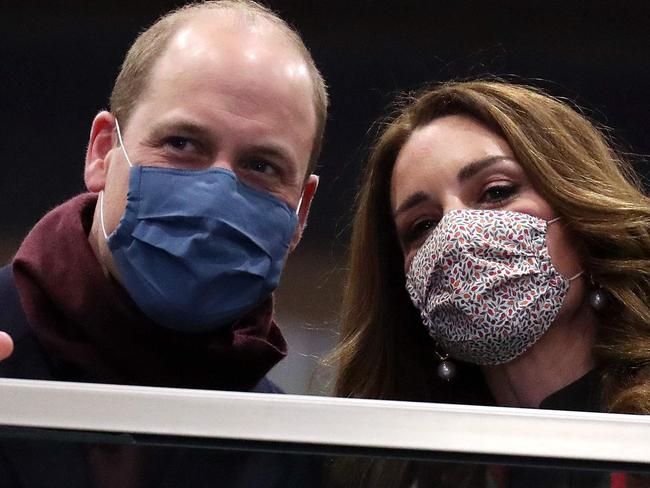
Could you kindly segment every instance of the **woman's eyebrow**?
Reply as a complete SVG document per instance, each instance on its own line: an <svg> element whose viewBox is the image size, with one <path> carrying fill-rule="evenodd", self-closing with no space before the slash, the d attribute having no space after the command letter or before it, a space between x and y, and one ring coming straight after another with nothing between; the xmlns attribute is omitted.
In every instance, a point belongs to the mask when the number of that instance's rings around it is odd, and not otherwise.
<svg viewBox="0 0 650 488"><path fill-rule="evenodd" d="M512 157L504 155L495 155L473 161L464 166L457 174L457 178L459 182L464 182L492 165L502 161L511 161L516 162L516 160ZM393 211L393 218L421 203L429 200L431 197L421 190L412 194L401 203L397 209Z"/></svg>
<svg viewBox="0 0 650 488"><path fill-rule="evenodd" d="M430 198L425 192L419 191L414 193L404 200L399 206L393 213L394 218L400 214L408 210L421 203L430 199Z"/></svg>
<svg viewBox="0 0 650 488"><path fill-rule="evenodd" d="M497 156L491 156L470 162L459 171L457 175L457 179L459 182L463 182L471 178L480 172L498 162L506 160L511 161L515 161L515 159L511 157L503 155L499 155Z"/></svg>

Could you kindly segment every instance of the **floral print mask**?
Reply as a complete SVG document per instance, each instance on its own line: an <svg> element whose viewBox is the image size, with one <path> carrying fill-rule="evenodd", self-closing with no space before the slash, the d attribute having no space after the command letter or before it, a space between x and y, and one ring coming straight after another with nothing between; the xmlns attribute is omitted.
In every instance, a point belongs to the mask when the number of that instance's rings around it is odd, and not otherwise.
<svg viewBox="0 0 650 488"><path fill-rule="evenodd" d="M546 221L526 214L510 211L470 210L452 210L446 214L415 255L406 278L406 288L415 307L420 310L422 319L431 336L445 352L458 359L481 365L492 365L505 363L519 356L534 344L550 326L559 312L571 281L582 273L568 279L560 275L552 265L546 244L547 225Z"/></svg>

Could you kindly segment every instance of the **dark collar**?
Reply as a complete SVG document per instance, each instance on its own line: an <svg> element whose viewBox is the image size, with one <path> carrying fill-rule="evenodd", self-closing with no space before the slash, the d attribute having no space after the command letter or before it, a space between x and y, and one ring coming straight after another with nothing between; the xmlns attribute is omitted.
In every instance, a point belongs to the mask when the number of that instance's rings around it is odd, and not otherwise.
<svg viewBox="0 0 650 488"><path fill-rule="evenodd" d="M599 369L595 368L577 380L547 397L541 402L539 408L544 409L576 411L599 412L603 412L601 396L602 392L601 373Z"/></svg>
<svg viewBox="0 0 650 488"><path fill-rule="evenodd" d="M183 334L156 325L141 313L120 287L106 279L88 241L88 235L97 198L94 194L83 194L72 199L48 213L33 229L22 244L13 263L15 281L30 326L49 357L62 366L57 379L177 387L246 390L254 386L286 353L286 343L273 319L273 302L271 297L227 329L211 333Z"/></svg>

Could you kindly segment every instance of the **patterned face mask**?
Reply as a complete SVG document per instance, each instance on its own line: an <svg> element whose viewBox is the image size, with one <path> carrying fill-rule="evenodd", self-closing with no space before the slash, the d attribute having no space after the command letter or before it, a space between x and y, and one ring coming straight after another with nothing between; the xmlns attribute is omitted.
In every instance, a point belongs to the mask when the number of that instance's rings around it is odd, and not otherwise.
<svg viewBox="0 0 650 488"><path fill-rule="evenodd" d="M533 345L549 327L557 316L572 280L580 276L582 272L568 279L560 275L552 265L546 244L547 225L558 219L547 222L529 215L510 211L476 210L454 210L446 214L414 257L406 278L406 288L414 305L420 310L422 319L432 337L447 353L458 359L481 365L490 365L506 363L520 355Z"/></svg>

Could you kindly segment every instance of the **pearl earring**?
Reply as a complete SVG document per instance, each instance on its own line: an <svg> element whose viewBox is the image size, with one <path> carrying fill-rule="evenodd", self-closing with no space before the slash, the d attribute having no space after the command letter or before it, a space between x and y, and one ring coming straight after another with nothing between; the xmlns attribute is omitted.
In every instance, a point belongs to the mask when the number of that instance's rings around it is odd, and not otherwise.
<svg viewBox="0 0 650 488"><path fill-rule="evenodd" d="M441 361L437 369L437 373L440 378L445 381L450 382L453 380L456 374L456 366L453 361L449 361L449 355L445 353L444 355L439 353L436 347L435 353L439 360Z"/></svg>
<svg viewBox="0 0 650 488"><path fill-rule="evenodd" d="M589 302L591 306L594 310L599 311L603 309L606 303L607 299L606 293L601 287L597 287L590 292L589 298Z"/></svg>

